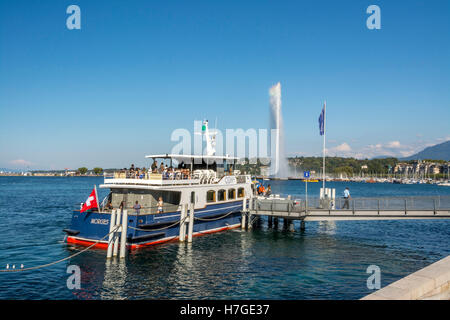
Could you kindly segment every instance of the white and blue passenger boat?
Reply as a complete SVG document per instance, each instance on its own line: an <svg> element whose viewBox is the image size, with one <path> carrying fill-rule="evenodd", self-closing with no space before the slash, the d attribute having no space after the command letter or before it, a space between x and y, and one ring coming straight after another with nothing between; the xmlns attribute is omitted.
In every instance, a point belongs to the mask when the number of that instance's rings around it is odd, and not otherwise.
<svg viewBox="0 0 450 320"><path fill-rule="evenodd" d="M67 242L84 245L93 245L99 248L107 248L108 239L103 239L109 232L112 209L120 209L121 203L128 213L127 247L133 249L179 239L180 221L182 206L193 203L195 212L195 221L193 229L193 236L217 232L238 227L241 223L241 214L245 199L252 193L252 183L250 175L241 174L234 167L239 158L214 155L215 133L208 131L208 122L204 121L202 130L207 142L207 151L205 155L159 154L146 156L150 161L150 169L146 171L123 170L109 175L105 174L104 181L99 187L111 190L97 211L73 212L70 229L65 229ZM134 209L137 202L141 209Z"/></svg>

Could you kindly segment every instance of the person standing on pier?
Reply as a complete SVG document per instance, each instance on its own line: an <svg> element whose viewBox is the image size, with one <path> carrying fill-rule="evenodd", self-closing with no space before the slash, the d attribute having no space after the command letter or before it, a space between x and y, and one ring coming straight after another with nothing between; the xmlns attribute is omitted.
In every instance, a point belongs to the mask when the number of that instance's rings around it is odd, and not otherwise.
<svg viewBox="0 0 450 320"><path fill-rule="evenodd" d="M342 209L346 208L349 209L349 204L350 194L349 189L347 186L344 191L344 204L342 208Z"/></svg>

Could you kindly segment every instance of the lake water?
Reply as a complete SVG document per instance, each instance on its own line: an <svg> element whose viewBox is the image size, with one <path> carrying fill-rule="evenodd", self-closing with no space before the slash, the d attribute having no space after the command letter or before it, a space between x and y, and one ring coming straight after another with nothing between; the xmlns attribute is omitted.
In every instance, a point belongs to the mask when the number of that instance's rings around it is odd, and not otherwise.
<svg viewBox="0 0 450 320"><path fill-rule="evenodd" d="M375 221L307 222L305 231L300 231L296 221L295 232L283 231L280 224L279 230L268 229L265 225L251 231L234 230L195 238L192 244L169 243L131 252L124 261L116 260L106 262L106 252L102 250L90 250L72 259L43 269L14 273L0 273L0 299L358 299L372 292L366 286L368 265L377 265L381 270L381 286L385 286L450 254L450 220L410 220L406 221ZM10 265L30 267L58 260L78 252L82 247L65 244L62 229L70 227L71 211L87 198L94 185L102 183L103 178L77 177L0 177L0 270ZM347 185L354 197L407 196L416 195L450 195L450 188L431 185L403 185L330 182L326 186L335 188L339 196ZM299 181L270 181L274 193L289 194L304 197L304 183ZM68 265L78 265L81 271L81 290L67 289ZM308 194L317 197L321 183L309 183ZM103 198L108 190L99 189L99 197Z"/></svg>

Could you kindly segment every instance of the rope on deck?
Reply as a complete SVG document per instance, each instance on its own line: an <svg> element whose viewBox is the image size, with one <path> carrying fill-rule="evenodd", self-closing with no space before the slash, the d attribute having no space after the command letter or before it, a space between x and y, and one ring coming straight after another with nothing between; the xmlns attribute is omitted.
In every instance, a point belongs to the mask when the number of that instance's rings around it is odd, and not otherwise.
<svg viewBox="0 0 450 320"><path fill-rule="evenodd" d="M50 263L37 266L33 267L16 269L6 269L0 270L0 272L18 272L34 270L43 268L48 267L67 260L72 258L83 253L91 248L107 237L111 234L117 231L118 228L120 228L120 225L117 225L111 232L107 234L102 238L98 240L91 245L84 249L70 256Z"/></svg>

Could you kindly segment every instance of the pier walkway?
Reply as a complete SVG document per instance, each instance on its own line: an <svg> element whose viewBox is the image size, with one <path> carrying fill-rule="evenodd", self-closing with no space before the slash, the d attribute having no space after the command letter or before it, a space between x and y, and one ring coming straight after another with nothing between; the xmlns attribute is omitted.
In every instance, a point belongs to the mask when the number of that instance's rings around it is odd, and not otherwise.
<svg viewBox="0 0 450 320"><path fill-rule="evenodd" d="M323 200L316 198L308 199L308 204L304 199L296 200L280 198L264 198L254 197L249 199L248 204L248 209L244 210L249 217L248 221L252 221L250 217L266 216L274 218L281 218L290 220L313 221L363 220L379 220L432 219L450 219L450 196L423 197L418 196L414 197L396 197L374 198L356 198L349 200L349 209L341 209L344 203L344 199L337 199L334 204L328 200Z"/></svg>

